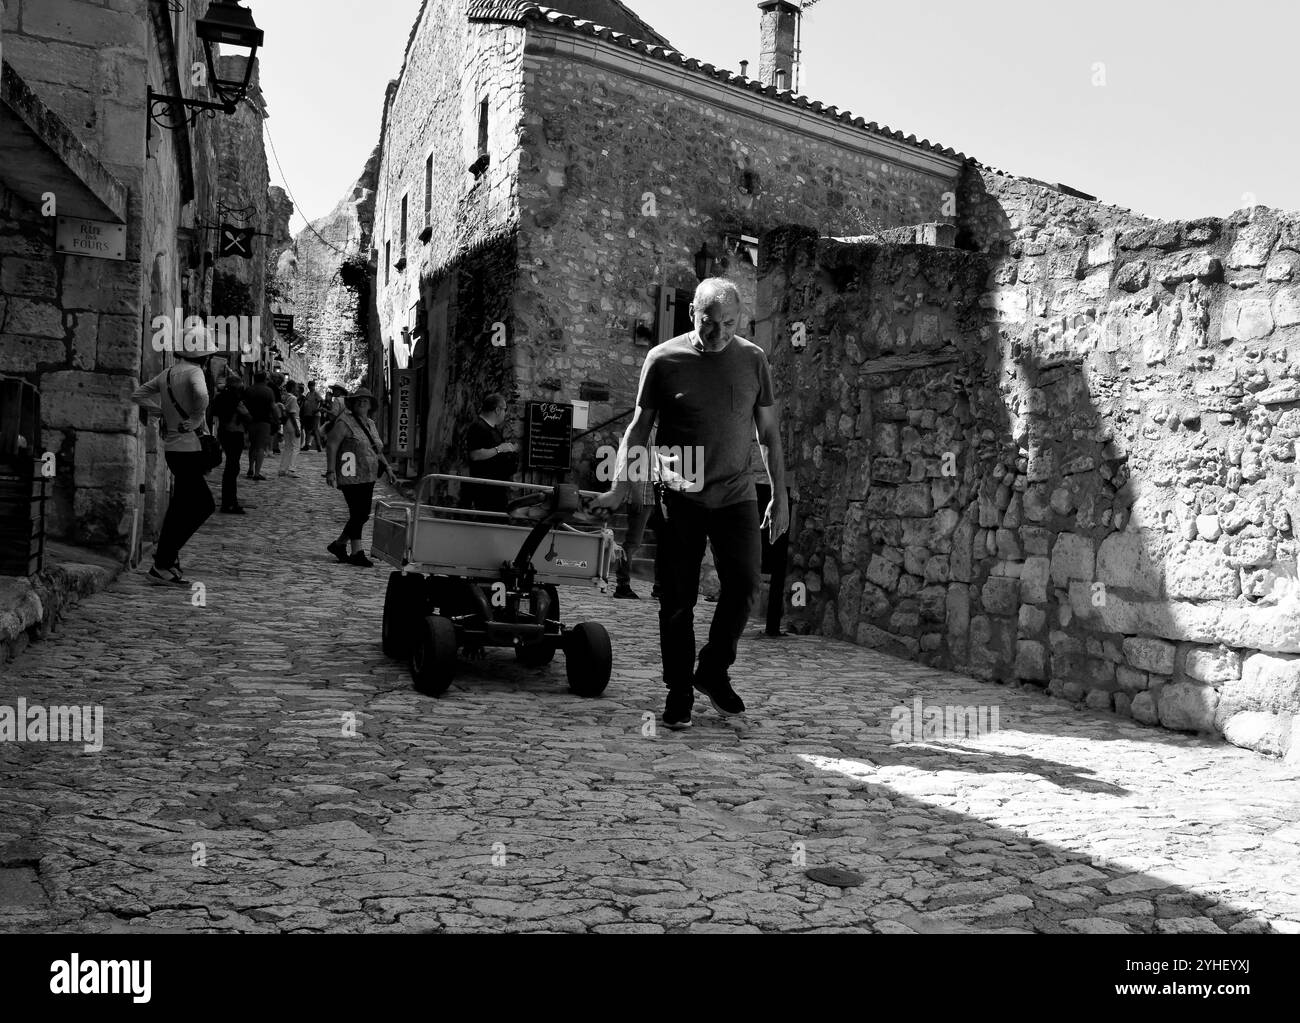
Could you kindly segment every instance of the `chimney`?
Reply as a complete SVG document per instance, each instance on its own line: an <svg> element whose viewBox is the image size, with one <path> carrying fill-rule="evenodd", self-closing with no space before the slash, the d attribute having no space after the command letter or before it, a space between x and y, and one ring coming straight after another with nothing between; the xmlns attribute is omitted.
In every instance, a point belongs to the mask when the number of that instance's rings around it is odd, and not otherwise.
<svg viewBox="0 0 1300 1023"><path fill-rule="evenodd" d="M749 61L745 60L746 61L740 61L740 73L743 78L748 78L748 69ZM0 0L0 8L3 8L3 0Z"/></svg>
<svg viewBox="0 0 1300 1023"><path fill-rule="evenodd" d="M757 5L762 12L761 25L761 53L758 79L765 85L774 85L780 88L789 88L792 81L795 55L796 28L800 14L800 8L787 0L765 0ZM783 72L783 82L778 79L778 72Z"/></svg>

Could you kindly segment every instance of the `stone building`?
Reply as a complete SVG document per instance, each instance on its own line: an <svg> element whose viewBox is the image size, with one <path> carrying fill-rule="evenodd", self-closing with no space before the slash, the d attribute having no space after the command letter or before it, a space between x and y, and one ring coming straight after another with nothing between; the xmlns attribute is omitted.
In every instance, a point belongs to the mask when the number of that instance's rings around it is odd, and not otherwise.
<svg viewBox="0 0 1300 1023"><path fill-rule="evenodd" d="M155 427L145 428L129 396L141 380L159 372L173 356L154 350L152 324L156 316L233 315L246 310L225 307L213 288L216 275L233 261L215 258L220 201L265 207L267 187L258 108L244 104L235 116L199 117L192 127L166 130L148 120L147 89L171 96L196 96L192 70L205 61L195 24L208 12L209 0L176 4L163 0L5 0L3 7L3 95L0 99L0 372L25 377L42 392L42 446L57 457L47 525L50 536L135 557L160 526L170 486ZM124 227L122 249L103 259L58 252L55 225L58 215L97 222L109 238ZM265 244L257 238L252 264L265 263ZM253 313L264 307L263 296L251 294Z"/></svg>
<svg viewBox="0 0 1300 1023"><path fill-rule="evenodd" d="M793 541L795 616L808 629L992 680L1030 682L1081 704L1175 729L1215 733L1263 753L1300 755L1300 590L1296 589L1297 443L1300 431L1300 217L1259 208L1185 223L1158 223L1030 182L971 167L963 180L959 228L977 250L836 242L800 228L776 232L765 241L760 284L761 331L771 337L774 375L786 413L789 461L804 496L801 526ZM791 345L796 324L806 331L805 347Z"/></svg>
<svg viewBox="0 0 1300 1023"><path fill-rule="evenodd" d="M447 468L460 462L459 429L474 416L473 402L492 389L521 400L588 400L593 426L631 409L640 365L649 345L689 328L685 308L702 271L734 276L753 309L757 237L788 221L812 224L825 233L851 235L920 222L952 222L962 156L794 94L777 83L789 80L794 40L784 28L795 8L784 1L759 4L753 28L770 47L760 62L768 81L749 78L688 58L617 0L538 3L426 0L410 36L401 75L389 89L383 117L373 221L379 363L415 369L422 413L415 438L419 466ZM622 420L574 448L579 477L590 479L590 452L621 433Z"/></svg>

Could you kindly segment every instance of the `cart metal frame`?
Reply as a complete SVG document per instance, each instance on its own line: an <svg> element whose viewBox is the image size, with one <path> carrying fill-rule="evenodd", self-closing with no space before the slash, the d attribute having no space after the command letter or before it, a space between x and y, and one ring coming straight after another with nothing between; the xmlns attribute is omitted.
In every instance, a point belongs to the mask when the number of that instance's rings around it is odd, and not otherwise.
<svg viewBox="0 0 1300 1023"><path fill-rule="evenodd" d="M568 630L559 620L559 585L590 585L606 593L615 547L612 529L581 511L582 500L601 496L569 484L546 486L433 473L420 479L413 502L382 500L375 504L372 551L395 569L389 580L384 609L384 650L395 658L409 656L416 687L437 696L445 691L455 670L456 651L464 647L469 656L482 656L485 646L513 647L524 664L539 667L549 663L557 649L565 651L570 687L583 695L600 695L608 681L613 656L604 626L588 622ZM432 504L432 489L439 481L497 486L528 492L510 503L513 514ZM541 544L549 538L549 551L541 556ZM574 522L600 528L582 530Z"/></svg>

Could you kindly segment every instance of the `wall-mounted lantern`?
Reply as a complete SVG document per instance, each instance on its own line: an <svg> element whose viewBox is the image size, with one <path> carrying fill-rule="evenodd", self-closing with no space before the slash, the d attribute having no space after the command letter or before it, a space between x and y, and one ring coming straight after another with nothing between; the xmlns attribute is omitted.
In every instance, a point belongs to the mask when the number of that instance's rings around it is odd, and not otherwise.
<svg viewBox="0 0 1300 1023"><path fill-rule="evenodd" d="M255 23L251 12L234 0L213 0L205 17L199 20L196 27L196 34L203 44L210 88L218 96L220 103L159 94L147 87L149 133L150 138L153 124L170 131L193 125L200 115L215 116L216 110L232 115L247 96L250 87L256 55L264 40L264 33ZM243 79L223 79L218 75L215 49L218 45L235 50L248 50Z"/></svg>

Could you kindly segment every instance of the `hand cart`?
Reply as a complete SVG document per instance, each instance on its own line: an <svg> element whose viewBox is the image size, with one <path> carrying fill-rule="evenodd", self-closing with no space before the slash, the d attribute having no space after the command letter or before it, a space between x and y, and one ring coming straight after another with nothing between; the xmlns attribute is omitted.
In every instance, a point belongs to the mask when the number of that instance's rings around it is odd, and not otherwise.
<svg viewBox="0 0 1300 1023"><path fill-rule="evenodd" d="M582 511L582 500L600 496L568 484L545 486L435 474L422 478L413 502L379 500L375 506L372 551L395 568L388 581L383 612L382 645L387 656L408 660L416 690L436 697L446 691L455 676L458 651L480 658L488 646L513 648L519 661L529 667L545 666L563 649L569 688L580 696L598 697L609 683L613 654L607 630L599 623L585 622L567 629L560 621L559 586L583 585L607 592L615 535L603 520ZM531 492L510 502L506 513L448 507L434 501L434 492L452 482L512 488Z"/></svg>

